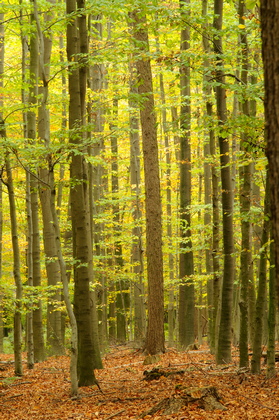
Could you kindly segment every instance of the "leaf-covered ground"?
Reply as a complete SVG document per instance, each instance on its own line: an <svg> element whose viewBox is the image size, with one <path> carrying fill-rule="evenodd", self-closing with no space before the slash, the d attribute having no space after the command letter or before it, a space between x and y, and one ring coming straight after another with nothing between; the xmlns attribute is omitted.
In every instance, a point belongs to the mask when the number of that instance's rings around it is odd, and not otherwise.
<svg viewBox="0 0 279 420"><path fill-rule="evenodd" d="M69 377L69 357L53 357L42 363L36 364L33 370L24 369L24 377L14 378L13 369L13 355L0 355L0 420L23 420L27 419L46 420L83 420L94 419L107 420L112 419L121 420L136 419L166 397L179 398L180 389L184 387L194 387L215 386L220 394L222 404L226 407L226 411L216 410L207 412L194 403L184 407L176 414L163 415L161 412L143 417L147 419L174 419L178 420L199 419L259 420L279 418L279 378L266 379L263 365L263 374L258 376L245 372L239 372L237 352L233 358L233 364L226 366L216 366L213 358L205 348L189 352L179 352L170 348L155 365L143 365L144 355L129 346L111 347L110 352L103 359L104 369L96 372L102 393L96 386L81 388L79 399L71 399L69 393L70 388ZM168 372L180 371L180 374L170 374L151 381L144 380L143 372L158 367Z"/></svg>

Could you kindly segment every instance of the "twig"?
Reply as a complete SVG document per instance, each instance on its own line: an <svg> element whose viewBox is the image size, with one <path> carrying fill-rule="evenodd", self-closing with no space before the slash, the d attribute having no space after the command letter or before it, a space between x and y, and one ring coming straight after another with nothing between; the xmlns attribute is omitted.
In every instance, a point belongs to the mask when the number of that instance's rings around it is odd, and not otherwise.
<svg viewBox="0 0 279 420"><path fill-rule="evenodd" d="M21 385L26 384L32 384L32 382L30 381L23 381L25 382L21 382L10 384L8 384L9 387Z"/></svg>
<svg viewBox="0 0 279 420"><path fill-rule="evenodd" d="M8 399L6 400L11 399L23 396L25 394L17 394L13 395L5 398Z"/></svg>
<svg viewBox="0 0 279 420"><path fill-rule="evenodd" d="M121 410L117 412L112 414L104 419L104 420L108 420L118 415L123 413L124 411L125 413L125 409Z"/></svg>
<svg viewBox="0 0 279 420"><path fill-rule="evenodd" d="M254 400L253 399L242 394L241 397L242 397L250 401L254 404L266 409L278 411L278 407L273 407L267 406L261 403Z"/></svg>

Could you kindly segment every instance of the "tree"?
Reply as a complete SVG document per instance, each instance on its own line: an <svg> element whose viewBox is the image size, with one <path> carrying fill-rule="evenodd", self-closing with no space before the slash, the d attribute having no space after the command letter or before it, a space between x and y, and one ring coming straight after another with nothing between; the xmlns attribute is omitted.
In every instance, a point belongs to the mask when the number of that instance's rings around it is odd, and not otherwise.
<svg viewBox="0 0 279 420"><path fill-rule="evenodd" d="M261 241L261 252L260 254L258 290L256 302L254 326L255 324L255 329L252 346L253 352L251 363L251 373L259 374L261 370L261 362L262 348L264 324L264 314L266 307L267 274L268 246L268 242L270 230L270 198L269 175L267 170L266 189L264 207L264 217Z"/></svg>
<svg viewBox="0 0 279 420"><path fill-rule="evenodd" d="M67 53L69 65L68 79L70 100L69 105L69 120L70 142L74 150L71 157L70 174L72 182L71 191L71 211L73 242L74 274L75 289L74 294L74 306L77 323L78 335L78 372L79 386L87 386L97 383L94 372L94 352L93 333L92 304L90 296L90 285L93 273L92 258L91 225L89 207L88 172L88 167L85 158L83 142L85 133L83 129L85 120L86 71L87 43L86 18L84 14L85 6L84 1L78 1L77 7L75 0L68 0L66 6L69 19L67 26ZM79 12L77 17L77 8Z"/></svg>
<svg viewBox="0 0 279 420"><path fill-rule="evenodd" d="M181 281L179 289L179 337L180 345L184 348L193 343L195 338L194 331L195 303L194 283L193 279L194 269L194 265L191 236L191 217L190 213L191 197L191 158L190 135L190 64L185 53L190 47L190 34L189 27L183 22L183 27L181 31L181 55L182 61L181 70L181 99L182 103L181 107L180 124L182 134L180 140L180 207L181 229L181 240L180 259L179 274ZM190 4L189 0L180 2L182 22L188 12L184 8Z"/></svg>
<svg viewBox="0 0 279 420"><path fill-rule="evenodd" d="M279 82L278 64L279 56L279 52L277 47L279 38L279 3L275 0L261 0L260 6L262 37L262 54L264 70L264 78L265 98L264 103L265 111L266 133L266 154L268 159L269 165L270 199L270 208L275 246L275 263L276 271L275 276L277 295L279 291L279 164L278 160L279 148L279 130L277 110L278 108Z"/></svg>
<svg viewBox="0 0 279 420"><path fill-rule="evenodd" d="M234 259L233 254L234 250L233 233L233 195L230 168L229 164L230 160L230 153L229 142L224 129L227 118L226 95L222 54L222 40L221 33L223 17L223 0L215 0L214 5L214 19L213 26L215 30L215 36L213 46L216 57L216 77L217 83L216 90L216 104L218 123L218 137L220 153L221 174L222 194L223 243L224 262L223 273L222 296L218 344L216 359L218 363L228 363L231 359L231 338L232 316L233 283L234 279Z"/></svg>
<svg viewBox="0 0 279 420"><path fill-rule="evenodd" d="M140 184L141 180L140 161L140 147L139 124L139 109L132 95L138 94L136 83L136 68L131 57L130 70L130 81L129 86L130 90L129 103L131 109L129 118L130 130L130 164L131 172L130 176L131 186L131 192L133 199L133 204L132 213L134 225L132 231L133 238L132 243L131 262L133 266L134 282L134 340L139 343L142 343L145 333L145 321L144 296L143 273L143 257L142 228L141 224L142 214L142 207L140 198L141 190Z"/></svg>
<svg viewBox="0 0 279 420"><path fill-rule="evenodd" d="M37 288L41 286L41 268L40 255L41 257L40 240L39 211L38 196L39 184L37 174L37 167L30 166L27 171L27 188L29 189L30 211L29 233L30 237L30 259L28 268L30 275L30 285ZM37 28L30 36L30 52L28 102L28 111L23 114L23 119L25 123L25 131L24 135L29 143L33 144L36 140L37 136L37 128L36 124L37 118L37 107L39 66L38 53L39 49ZM33 330L34 362L38 362L45 359L45 349L43 332L42 305L41 301L39 300L32 312L32 327L29 328ZM23 87L26 82L26 71L27 51L28 43L26 37L22 35L22 67ZM32 12L30 18L30 22L33 26L35 22L34 12L35 2L32 6ZM23 105L26 102L24 90L22 96ZM20 27L23 28L23 20Z"/></svg>
<svg viewBox="0 0 279 420"><path fill-rule="evenodd" d="M43 234L46 263L46 267L49 286L53 286L54 290L49 298L48 307L47 340L50 354L63 354L64 351L61 328L61 311L57 310L55 306L61 299L61 290L58 286L61 281L61 276L56 245L56 235L51 208L51 196L52 192L51 185L53 184L54 170L51 154L46 154L46 161L40 166L39 171L41 181L39 193L42 211L44 235ZM48 32L43 33L38 13L36 0L34 2L34 15L37 29L39 45L39 78L40 82L38 88L39 99L38 108L38 138L44 141L46 148L50 148L50 124L49 111L47 106L49 85L50 64L52 45L52 38ZM45 25L49 24L51 20L51 13L44 13Z"/></svg>
<svg viewBox="0 0 279 420"><path fill-rule="evenodd" d="M148 320L145 346L145 351L149 354L153 355L165 351L164 336L164 309L163 276L162 235L162 227L161 204L157 135L156 120L150 59L145 57L149 55L149 45L147 24L146 17L142 10L134 10L130 15L132 22L135 45L139 52L139 55L136 61L136 65L138 77L138 92L141 96L140 103L140 115L142 134L142 144L144 163L145 199L146 223L146 245L148 288Z"/></svg>
<svg viewBox="0 0 279 420"><path fill-rule="evenodd" d="M249 160L249 147L248 134L245 129L241 135L241 149L244 153L245 159L244 163L240 169L240 196L241 228L242 238L240 262L241 290L241 299L239 303L240 309L240 336L239 340L240 356L240 367L246 367L249 365L248 346L248 308L250 275L252 262L251 251L251 223L249 219L251 206L252 178L252 164ZM242 83L246 86L248 85L248 72L249 68L248 45L247 35L245 25L245 6L243 0L239 0L239 5L238 9L239 15L239 22L240 26L244 27L240 35L241 63L242 67L241 74ZM241 106L243 115L249 118L249 100L244 90Z"/></svg>

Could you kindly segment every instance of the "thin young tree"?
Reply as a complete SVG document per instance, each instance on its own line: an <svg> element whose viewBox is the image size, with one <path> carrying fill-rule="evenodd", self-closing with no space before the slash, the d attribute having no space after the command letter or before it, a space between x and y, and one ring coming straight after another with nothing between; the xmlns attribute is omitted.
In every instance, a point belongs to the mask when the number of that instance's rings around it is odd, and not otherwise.
<svg viewBox="0 0 279 420"><path fill-rule="evenodd" d="M30 280L33 287L41 287L41 265L40 260L41 256L40 241L39 213L38 198L38 177L36 176L37 168L30 167L27 171L27 189L29 189L30 211L30 244L30 263L28 267ZM37 126L36 128L37 114L38 78L39 71L38 50L38 37L37 30L30 35L29 52L29 75L28 98L25 99L25 92L22 90L22 103L28 103L28 111L23 114L25 135L29 143L34 143L36 140ZM33 331L34 362L39 362L45 360L45 349L43 331L42 302L39 300L32 312L32 325L29 329L31 333L32 329ZM22 75L23 87L26 83L26 73L28 41L22 34ZM30 23L34 26L35 21L33 12L34 8L34 4L32 3L32 12L30 15ZM21 27L23 24L23 17L21 20Z"/></svg>
<svg viewBox="0 0 279 420"><path fill-rule="evenodd" d="M207 251L206 258L207 273L211 270L211 258L212 256L212 281L209 279L207 296L209 308L208 310L209 320L209 327L210 348L212 353L215 354L217 342L217 316L219 312L220 304L220 264L219 260L220 238L219 194L219 187L218 162L216 162L216 137L214 128L209 124L208 132L209 140L204 147L204 156L210 158L210 163L205 162L205 204L212 204L212 246L211 256ZM205 55L204 60L204 85L205 109L206 119L211 122L214 114L213 109L213 102L212 87L210 81L211 77L209 57L212 51L208 34L204 33L202 38ZM205 19L208 12L208 0L202 0L202 14ZM210 214L205 215L205 224L209 222ZM211 180L211 185L208 185L208 180Z"/></svg>
<svg viewBox="0 0 279 420"><path fill-rule="evenodd" d="M245 162L240 168L240 189L239 194L241 221L241 233L242 237L241 242L240 272L241 282L241 293L239 305L240 309L240 336L239 341L240 359L239 363L240 367L247 367L249 363L248 346L249 314L248 310L249 290L250 273L252 261L251 248L252 244L251 227L251 223L249 219L251 204L252 182L252 164L249 160L248 134L246 129L241 134L241 149L244 154L243 158L247 158L248 162ZM248 42L245 24L245 5L243 0L239 0L238 12L239 14L239 23L241 27L240 38L240 56L242 69L241 70L241 79L244 86L248 86L248 69L249 71ZM249 117L249 101L244 89L243 95L243 99L241 103L241 110L244 116Z"/></svg>
<svg viewBox="0 0 279 420"><path fill-rule="evenodd" d="M139 343L142 343L145 335L145 321L144 296L143 273L143 260L142 227L140 222L142 217L142 208L140 196L141 192L140 148L139 123L139 108L134 99L133 99L137 93L135 68L132 58L129 66L130 72L130 92L129 99L130 113L129 118L130 134L130 169L131 192L133 199L133 204L132 213L134 224L132 231L133 240L132 241L131 262L133 266L134 282L134 340Z"/></svg>
<svg viewBox="0 0 279 420"><path fill-rule="evenodd" d="M47 340L50 354L63 354L64 351L61 330L61 311L57 311L55 306L61 299L61 289L56 287L61 281L61 276L56 246L55 233L51 208L51 186L53 182L54 172L53 164L51 154L48 154L44 163L39 167L39 173L41 181L39 193L43 219L43 237L45 256L45 261L48 281L48 285L54 287L54 290L48 301L47 326ZM44 143L47 148L50 144L50 122L48 104L49 76L50 72L50 62L52 46L52 38L48 32L43 33L40 20L37 2L34 0L34 16L36 24L39 47L39 78L40 82L38 88L39 99L38 106L38 136ZM44 20L46 24L50 22L52 17L50 13L44 13Z"/></svg>

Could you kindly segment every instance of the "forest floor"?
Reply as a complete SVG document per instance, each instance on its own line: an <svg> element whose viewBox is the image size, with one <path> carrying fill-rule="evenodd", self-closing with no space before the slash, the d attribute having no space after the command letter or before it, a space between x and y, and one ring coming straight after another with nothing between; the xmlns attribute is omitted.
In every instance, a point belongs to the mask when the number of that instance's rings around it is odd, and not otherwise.
<svg viewBox="0 0 279 420"><path fill-rule="evenodd" d="M233 363L223 366L216 366L214 359L206 347L201 347L197 351L179 352L171 348L163 355L157 363L145 366L143 362L145 357L141 352L127 345L111 347L109 352L103 359L104 369L96 371L101 391L96 386L80 388L78 399L71 399L70 394L69 369L69 356L51 357L44 362L35 365L34 370L28 370L24 362L24 376L17 378L13 375L13 355L0 355L0 420L23 420L27 419L46 420L87 420L91 419L102 420L129 420L141 418L159 420L175 419L179 420L194 419L228 419L232 420L269 419L279 419L279 376L266 380L264 365L262 375L252 375L248 372L239 372L237 350L233 355ZM184 387L206 387L211 386L216 388L225 411L218 407L210 411L199 407L199 392L195 391L197 398L190 403L178 408L178 412L172 414L172 409L166 412L161 404L161 410L152 413L148 411L161 401L179 400ZM166 372L156 380L146 380L144 373L154 368L159 368L159 372Z"/></svg>

